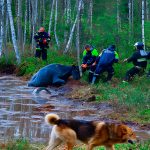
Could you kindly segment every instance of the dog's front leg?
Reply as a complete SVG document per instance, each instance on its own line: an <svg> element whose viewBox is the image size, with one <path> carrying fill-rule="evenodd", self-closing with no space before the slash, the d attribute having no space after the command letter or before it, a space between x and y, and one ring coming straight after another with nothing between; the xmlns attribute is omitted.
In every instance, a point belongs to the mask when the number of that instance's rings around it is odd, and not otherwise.
<svg viewBox="0 0 150 150"><path fill-rule="evenodd" d="M114 146L113 145L111 146L106 146L106 150L115 150Z"/></svg>
<svg viewBox="0 0 150 150"><path fill-rule="evenodd" d="M93 150L94 146L92 145L88 145L86 149L87 150Z"/></svg>
<svg viewBox="0 0 150 150"><path fill-rule="evenodd" d="M52 150L56 147L61 144L62 141L58 138L54 140L49 142L49 144L47 148L45 149L48 150Z"/></svg>

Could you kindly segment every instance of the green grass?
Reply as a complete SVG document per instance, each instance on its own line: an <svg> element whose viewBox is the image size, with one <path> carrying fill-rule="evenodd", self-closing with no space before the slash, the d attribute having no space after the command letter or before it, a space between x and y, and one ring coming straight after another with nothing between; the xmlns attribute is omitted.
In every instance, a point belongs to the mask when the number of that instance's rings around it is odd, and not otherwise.
<svg viewBox="0 0 150 150"><path fill-rule="evenodd" d="M150 79L148 79L144 76L142 77L136 78L130 83L125 84L120 81L122 80L118 80L114 79L115 80L111 82L113 83L102 83L101 81L95 85L94 86L98 94L97 93L96 99L98 102L105 101L110 103L115 106L114 107L115 110L122 113L126 113L131 120L132 118L132 121L137 121L140 123L146 123L150 122L150 116L149 118L150 112L150 105L149 101L150 97ZM123 118L126 119L128 118Z"/></svg>
<svg viewBox="0 0 150 150"><path fill-rule="evenodd" d="M7 144L6 145L2 147L3 146L0 146L0 150L41 150L45 147L44 145L40 145L39 143L30 144L28 140L24 139L19 139L17 140L12 142L12 141ZM150 148L150 141L144 141L144 142L133 144L116 144L115 146L115 150L149 150ZM85 146L81 146L83 147L74 148L74 150L85 150ZM104 150L106 149L102 146L100 147L95 148L95 150ZM60 150L60 147L59 148Z"/></svg>

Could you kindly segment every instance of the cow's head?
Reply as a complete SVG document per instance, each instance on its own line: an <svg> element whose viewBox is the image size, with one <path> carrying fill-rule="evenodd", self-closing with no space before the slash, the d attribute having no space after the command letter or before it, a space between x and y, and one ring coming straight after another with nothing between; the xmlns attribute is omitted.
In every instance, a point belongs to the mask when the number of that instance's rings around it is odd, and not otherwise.
<svg viewBox="0 0 150 150"><path fill-rule="evenodd" d="M72 67L72 73L73 79L78 80L80 79L80 74L79 67L74 65Z"/></svg>

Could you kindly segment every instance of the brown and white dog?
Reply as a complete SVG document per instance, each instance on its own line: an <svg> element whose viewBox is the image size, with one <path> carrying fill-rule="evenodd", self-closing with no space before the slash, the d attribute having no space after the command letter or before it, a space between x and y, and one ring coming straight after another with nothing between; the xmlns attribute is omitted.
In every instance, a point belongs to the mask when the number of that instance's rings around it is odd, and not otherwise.
<svg viewBox="0 0 150 150"><path fill-rule="evenodd" d="M45 121L49 124L54 125L52 129L49 144L46 150L52 150L57 146L64 142L67 144L67 148L68 150L72 150L77 140L79 140L87 145L87 150L92 150L94 147L99 146L105 146L107 150L114 150L114 144L127 142L132 143L136 140L136 136L132 129L127 126L128 125L120 124L120 125L112 123L113 124L103 122L91 121L76 120L72 120L60 119L58 115L54 114L47 114L45 117Z"/></svg>

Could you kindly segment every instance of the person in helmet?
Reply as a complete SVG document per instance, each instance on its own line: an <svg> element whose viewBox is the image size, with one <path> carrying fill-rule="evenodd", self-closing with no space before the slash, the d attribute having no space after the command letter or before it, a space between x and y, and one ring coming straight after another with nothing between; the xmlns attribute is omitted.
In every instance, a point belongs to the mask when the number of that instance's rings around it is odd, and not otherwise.
<svg viewBox="0 0 150 150"><path fill-rule="evenodd" d="M132 80L135 75L138 74L138 75L143 74L145 69L146 69L147 65L148 54L144 49L144 44L141 42L136 42L134 45L136 50L137 51L133 53L131 57L124 59L124 62L128 62L128 63L132 62L134 66L135 67L133 67L127 71L125 76L123 82L127 82Z"/></svg>
<svg viewBox="0 0 150 150"><path fill-rule="evenodd" d="M116 48L115 45L110 45L108 48L103 50L99 56L96 61L91 68L89 74L89 82L93 84L97 81L96 80L98 77L99 76L104 72L107 72L108 73L107 77L105 81L106 82L111 80L114 74L114 71L113 64L118 62L119 58L118 54L115 49Z"/></svg>
<svg viewBox="0 0 150 150"><path fill-rule="evenodd" d="M82 67L82 71L84 72L88 69L90 68L90 67L95 61L98 56L98 52L97 49L93 48L94 47L88 44L86 45L85 46L85 50L83 52L83 57L81 67Z"/></svg>
<svg viewBox="0 0 150 150"><path fill-rule="evenodd" d="M36 48L35 57L39 57L38 58L42 57L42 60L47 60L47 49L49 48L48 43L49 43L51 39L49 34L46 32L45 31L44 27L40 27L40 29L38 31L34 36L34 38L36 42Z"/></svg>

